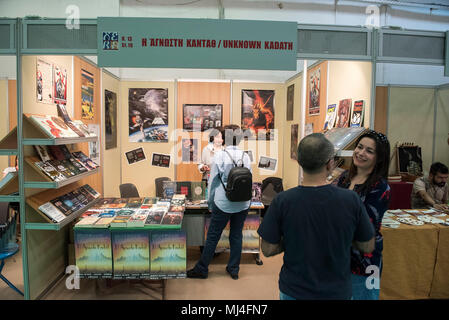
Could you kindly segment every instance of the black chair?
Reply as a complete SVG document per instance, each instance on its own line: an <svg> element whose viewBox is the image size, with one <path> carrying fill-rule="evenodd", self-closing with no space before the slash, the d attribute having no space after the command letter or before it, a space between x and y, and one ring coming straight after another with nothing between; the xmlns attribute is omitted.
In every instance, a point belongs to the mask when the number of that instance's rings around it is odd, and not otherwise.
<svg viewBox="0 0 449 320"><path fill-rule="evenodd" d="M162 198L164 197L163 190L163 182L166 181L171 181L171 179L167 177L160 177L155 179L156 197Z"/></svg>
<svg viewBox="0 0 449 320"><path fill-rule="evenodd" d="M122 198L140 198L138 191L135 185L131 183L124 183L119 186L121 199Z"/></svg>
<svg viewBox="0 0 449 320"><path fill-rule="evenodd" d="M18 293L23 296L24 294L8 280L5 276L1 274L3 268L5 264L5 260L15 255L19 250L19 246L16 242L16 238L17 216L15 211L9 211L9 203L3 201L0 205L0 279L4 281L7 285ZM10 212L13 212L11 216L10 217Z"/></svg>

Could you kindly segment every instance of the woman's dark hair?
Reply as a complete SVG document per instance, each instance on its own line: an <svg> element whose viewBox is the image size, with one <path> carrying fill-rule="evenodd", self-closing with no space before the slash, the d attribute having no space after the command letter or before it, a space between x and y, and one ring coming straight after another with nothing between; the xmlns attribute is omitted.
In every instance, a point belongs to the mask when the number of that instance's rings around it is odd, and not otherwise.
<svg viewBox="0 0 449 320"><path fill-rule="evenodd" d="M217 133L221 133L222 135L223 140L222 145L224 145L224 131L222 127L217 127L212 129L209 134L209 142L214 142L214 138L219 134Z"/></svg>
<svg viewBox="0 0 449 320"><path fill-rule="evenodd" d="M365 182L361 187L360 192L363 193L367 192L375 183L382 179L387 179L388 177L390 157L390 144L386 136L373 130L369 130L361 135L356 142L356 147L363 138L369 138L375 141L376 149L376 163L371 173ZM349 183L354 177L357 173L357 169L352 161L347 178Z"/></svg>

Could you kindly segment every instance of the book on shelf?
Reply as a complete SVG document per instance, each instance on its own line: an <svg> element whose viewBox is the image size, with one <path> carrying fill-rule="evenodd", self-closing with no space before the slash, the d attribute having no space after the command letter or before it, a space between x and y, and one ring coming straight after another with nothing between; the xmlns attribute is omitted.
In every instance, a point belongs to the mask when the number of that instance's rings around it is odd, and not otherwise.
<svg viewBox="0 0 449 320"><path fill-rule="evenodd" d="M77 189L72 191L73 195L75 195L76 199L78 199L78 201L80 201L83 207L87 205L88 205L89 201L87 197L83 194L79 188Z"/></svg>
<svg viewBox="0 0 449 320"><path fill-rule="evenodd" d="M82 188L83 188L89 192L93 197L94 195L94 198L98 198L100 197L100 193L99 193L90 186L91 185L86 184L81 187Z"/></svg>
<svg viewBox="0 0 449 320"><path fill-rule="evenodd" d="M28 118L45 132L49 137L54 138L69 138L80 137L75 132L66 125L63 119L57 116L43 115L29 115Z"/></svg>
<svg viewBox="0 0 449 320"><path fill-rule="evenodd" d="M48 202L38 207L38 208L41 212L45 214L48 218L54 222L58 223L65 219L65 215L58 210L52 203Z"/></svg>
<svg viewBox="0 0 449 320"><path fill-rule="evenodd" d="M337 110L336 104L332 104L327 106L326 116L324 126L324 130L332 129L334 126L336 118L336 108Z"/></svg>
<svg viewBox="0 0 449 320"><path fill-rule="evenodd" d="M80 174L84 173L89 171L80 161L73 157L68 158L68 159L74 167L76 167Z"/></svg>
<svg viewBox="0 0 449 320"><path fill-rule="evenodd" d="M100 166L97 164L85 155L83 152L79 151L77 152L73 152L72 155L84 165L88 170L92 170Z"/></svg>
<svg viewBox="0 0 449 320"><path fill-rule="evenodd" d="M359 101L355 101L352 109L350 127L359 127L363 126L364 120L364 100L357 100Z"/></svg>
<svg viewBox="0 0 449 320"><path fill-rule="evenodd" d="M85 188L81 187L78 190L86 197L89 203L93 201L95 199L93 195L88 192Z"/></svg>
<svg viewBox="0 0 449 320"><path fill-rule="evenodd" d="M100 218L97 216L89 216L80 220L79 222L75 224L75 227L82 228L89 228L93 226Z"/></svg>
<svg viewBox="0 0 449 320"><path fill-rule="evenodd" d="M62 161L66 159L65 155L62 149L59 145L50 145L52 146L48 146L49 153L50 153L53 158L53 159Z"/></svg>
<svg viewBox="0 0 449 320"><path fill-rule="evenodd" d="M172 212L168 211L164 216L161 222L162 225L181 225L183 216L183 212Z"/></svg>
<svg viewBox="0 0 449 320"><path fill-rule="evenodd" d="M47 146L43 145L34 145L34 147L40 158L43 162L49 161L52 160L52 159L48 151L48 150Z"/></svg>
<svg viewBox="0 0 449 320"><path fill-rule="evenodd" d="M58 182L63 181L67 179L63 174L58 171L48 162L35 162L34 165L38 168L52 180L56 182Z"/></svg>
<svg viewBox="0 0 449 320"><path fill-rule="evenodd" d="M142 211L140 210L131 216L127 223L127 227L144 227L146 221L149 213L147 210Z"/></svg>
<svg viewBox="0 0 449 320"><path fill-rule="evenodd" d="M61 161L57 160L52 160L47 163L49 163L60 173L66 178L70 178L74 176L76 174L74 174L64 166L64 165Z"/></svg>
<svg viewBox="0 0 449 320"><path fill-rule="evenodd" d="M69 115L68 114L67 110L65 105L61 104L57 104L57 108L58 116L64 120L65 123L70 122L72 121Z"/></svg>
<svg viewBox="0 0 449 320"><path fill-rule="evenodd" d="M71 207L65 204L63 200L59 197L51 200L50 199L50 203L54 206L62 213L66 216L70 215L73 212Z"/></svg>
<svg viewBox="0 0 449 320"><path fill-rule="evenodd" d="M176 182L176 194L182 194L186 196L186 198L191 199L192 199L192 186L190 181L183 181L179 182Z"/></svg>
<svg viewBox="0 0 449 320"><path fill-rule="evenodd" d="M127 203L126 208L140 208L141 204L143 200L142 198L129 198Z"/></svg>
<svg viewBox="0 0 449 320"><path fill-rule="evenodd" d="M59 197L60 201L61 199L66 206L66 207L70 208L70 209L72 213L77 211L81 209L83 206L79 200L77 199L73 193L74 192L70 192L66 194Z"/></svg>
<svg viewBox="0 0 449 320"><path fill-rule="evenodd" d="M94 137L97 136L93 133L91 133L87 125L85 124L80 120L72 120L72 124L78 128L84 135L86 137Z"/></svg>
<svg viewBox="0 0 449 320"><path fill-rule="evenodd" d="M77 167L73 165L71 161L67 159L63 159L65 160L61 160L61 164L68 170L69 170L73 177L81 173Z"/></svg>
<svg viewBox="0 0 449 320"><path fill-rule="evenodd" d="M93 217L99 217L99 215L103 212L100 210L94 209L90 209L86 211L81 215L81 218L84 218L92 216Z"/></svg>
<svg viewBox="0 0 449 320"><path fill-rule="evenodd" d="M200 181L202 182L191 182L191 191L192 197L188 200L192 200L192 201L205 199L206 193L206 182L204 181Z"/></svg>

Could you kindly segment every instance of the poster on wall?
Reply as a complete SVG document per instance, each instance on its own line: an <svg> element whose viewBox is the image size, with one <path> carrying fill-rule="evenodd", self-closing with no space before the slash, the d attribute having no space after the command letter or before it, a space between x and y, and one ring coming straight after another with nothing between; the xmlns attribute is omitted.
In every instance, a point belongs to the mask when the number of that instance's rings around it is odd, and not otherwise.
<svg viewBox="0 0 449 320"><path fill-rule="evenodd" d="M266 170L276 171L276 168L277 160L273 158L271 158L264 156L260 156L258 166L258 168Z"/></svg>
<svg viewBox="0 0 449 320"><path fill-rule="evenodd" d="M309 99L308 114L311 115L318 115L320 112L320 99L321 77L321 70L322 69L318 68L311 72L311 73L309 77Z"/></svg>
<svg viewBox="0 0 449 320"><path fill-rule="evenodd" d="M307 136L313 133L314 132L313 129L313 123L309 123L305 124L305 136Z"/></svg>
<svg viewBox="0 0 449 320"><path fill-rule="evenodd" d="M157 166L167 168L169 168L170 164L170 155L154 153L152 155L152 166Z"/></svg>
<svg viewBox="0 0 449 320"><path fill-rule="evenodd" d="M352 99L344 99L339 101L339 104L337 112L336 127L339 128L348 127L352 102Z"/></svg>
<svg viewBox="0 0 449 320"><path fill-rule="evenodd" d="M146 159L146 157L143 148L139 148L132 150L125 153L126 158L128 162L128 164L133 164Z"/></svg>
<svg viewBox="0 0 449 320"><path fill-rule="evenodd" d="M168 142L168 89L152 88L130 88L128 97L129 109L129 142Z"/></svg>
<svg viewBox="0 0 449 320"><path fill-rule="evenodd" d="M105 91L105 145L106 143L105 150L116 148L117 146L117 97L116 93L106 90Z"/></svg>
<svg viewBox="0 0 449 320"><path fill-rule="evenodd" d="M94 78L93 74L81 69L81 90L82 112L82 119L92 120L94 117Z"/></svg>
<svg viewBox="0 0 449 320"><path fill-rule="evenodd" d="M189 131L204 131L213 128L219 128L222 124L222 111L223 107L222 104L183 104L183 129Z"/></svg>
<svg viewBox="0 0 449 320"><path fill-rule="evenodd" d="M422 154L420 146L411 146L403 145L397 147L397 153L398 165L399 173L406 173L417 176L422 174Z"/></svg>
<svg viewBox="0 0 449 320"><path fill-rule="evenodd" d="M100 145L99 141L100 137L100 125L96 124L88 124L88 129L91 137L92 135L97 136L97 140L92 142L89 142L89 158L93 161L98 164L100 164Z"/></svg>
<svg viewBox="0 0 449 320"><path fill-rule="evenodd" d="M67 71L64 69L54 64L53 69L53 75L54 100L53 102L57 104L66 104L67 102Z"/></svg>
<svg viewBox="0 0 449 320"><path fill-rule="evenodd" d="M289 86L287 90L287 121L289 121L293 120L294 115L293 115L294 97L294 84L293 84Z"/></svg>
<svg viewBox="0 0 449 320"><path fill-rule="evenodd" d="M36 83L37 101L43 103L49 104L53 104L53 77L52 64L40 59L37 59L36 68Z"/></svg>
<svg viewBox="0 0 449 320"><path fill-rule="evenodd" d="M335 123L336 115L336 104L332 104L327 106L326 115L324 126L324 130L329 130L333 128Z"/></svg>
<svg viewBox="0 0 449 320"><path fill-rule="evenodd" d="M364 101L362 100L357 100L359 101L355 101L352 109L350 126L353 127L359 127L363 126L364 120Z"/></svg>
<svg viewBox="0 0 449 320"><path fill-rule="evenodd" d="M291 125L291 148L290 153L291 159L296 160L297 160L297 156L298 140L298 124L295 124Z"/></svg>
<svg viewBox="0 0 449 320"><path fill-rule="evenodd" d="M241 129L246 132L249 130L251 134L245 134L245 137L266 140L270 140L274 139L273 133L275 116L274 107L274 90L242 90L242 122Z"/></svg>
<svg viewBox="0 0 449 320"><path fill-rule="evenodd" d="M197 162L198 160L198 140L196 139L182 139L182 162Z"/></svg>

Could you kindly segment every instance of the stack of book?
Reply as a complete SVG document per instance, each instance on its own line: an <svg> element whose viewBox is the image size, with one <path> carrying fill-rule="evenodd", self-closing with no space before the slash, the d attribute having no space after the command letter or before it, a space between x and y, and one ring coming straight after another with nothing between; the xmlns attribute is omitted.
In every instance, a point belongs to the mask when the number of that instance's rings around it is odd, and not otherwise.
<svg viewBox="0 0 449 320"><path fill-rule="evenodd" d="M66 145L57 145L53 146L34 146L39 156L41 161L35 161L33 164L53 181L57 182L62 181L77 175L96 169L99 166L80 151L72 153L71 154Z"/></svg>
<svg viewBox="0 0 449 320"><path fill-rule="evenodd" d="M38 209L45 214L48 218L54 222L58 223L65 219L69 215L82 209L90 203L96 199L101 195L88 185L87 184L68 193L53 199L48 202L41 205Z"/></svg>
<svg viewBox="0 0 449 320"><path fill-rule="evenodd" d="M96 136L90 132L87 127L82 121L78 120L70 120L70 118L61 117L57 116L45 115L32 115L26 114L27 118L50 137L53 138L72 138L87 137L91 137Z"/></svg>

